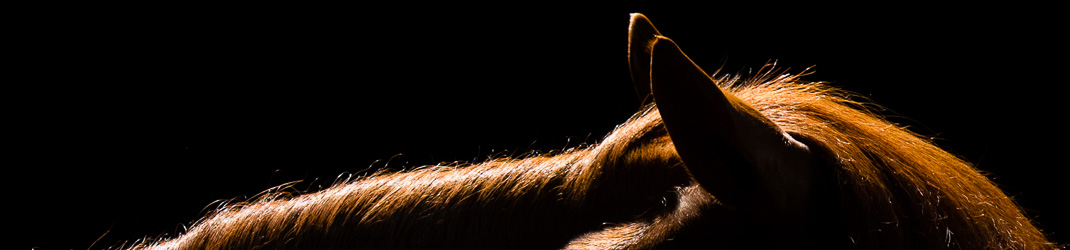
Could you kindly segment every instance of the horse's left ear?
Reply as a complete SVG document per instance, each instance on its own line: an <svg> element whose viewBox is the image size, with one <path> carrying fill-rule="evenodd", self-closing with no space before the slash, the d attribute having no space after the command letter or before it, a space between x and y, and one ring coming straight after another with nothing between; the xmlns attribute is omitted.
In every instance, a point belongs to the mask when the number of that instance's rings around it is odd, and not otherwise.
<svg viewBox="0 0 1070 250"><path fill-rule="evenodd" d="M705 189L724 203L757 212L798 213L813 205L815 156L810 152L808 147L780 129L777 125L758 111L717 86L714 80L688 58L672 40L659 36L651 47L650 72L652 92L664 123L679 155L695 179Z"/></svg>
<svg viewBox="0 0 1070 250"><path fill-rule="evenodd" d="M650 70L651 46L660 34L650 21L643 14L637 13L632 13L629 31L629 66L636 93L644 105L652 101L650 81Z"/></svg>

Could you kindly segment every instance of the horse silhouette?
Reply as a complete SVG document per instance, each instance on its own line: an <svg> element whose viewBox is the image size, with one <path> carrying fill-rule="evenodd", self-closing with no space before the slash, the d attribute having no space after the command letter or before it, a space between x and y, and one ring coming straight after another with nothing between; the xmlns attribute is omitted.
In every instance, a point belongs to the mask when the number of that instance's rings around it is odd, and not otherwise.
<svg viewBox="0 0 1070 250"><path fill-rule="evenodd" d="M712 247L737 248L878 248L883 249L980 248L1055 248L1006 195L968 163L906 129L883 119L850 93L820 83L800 80L807 72L789 74L770 65L751 78L704 72L685 55L674 41L662 35L643 14L632 14L629 36L629 65L636 90L646 105L598 143L557 153L520 158L498 158L475 164L426 166L404 172L380 172L312 193L292 197L276 196L221 207L175 238L142 241L132 248L253 249L632 249Z"/></svg>

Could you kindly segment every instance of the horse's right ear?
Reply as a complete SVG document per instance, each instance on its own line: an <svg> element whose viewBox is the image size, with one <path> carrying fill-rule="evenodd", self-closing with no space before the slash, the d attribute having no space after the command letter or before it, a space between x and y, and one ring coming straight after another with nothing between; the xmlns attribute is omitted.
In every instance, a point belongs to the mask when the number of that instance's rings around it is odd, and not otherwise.
<svg viewBox="0 0 1070 250"><path fill-rule="evenodd" d="M782 130L777 124L754 108L719 87L716 82L680 50L676 43L659 35L651 47L650 77L651 90L667 131L679 156L699 185L725 203L759 213L770 212L804 217L812 203L817 159L807 146Z"/></svg>
<svg viewBox="0 0 1070 250"><path fill-rule="evenodd" d="M651 52L652 46L657 37L661 35L653 25L643 14L637 13L632 13L629 31L629 66L636 93L644 105L652 101L650 79L650 72Z"/></svg>

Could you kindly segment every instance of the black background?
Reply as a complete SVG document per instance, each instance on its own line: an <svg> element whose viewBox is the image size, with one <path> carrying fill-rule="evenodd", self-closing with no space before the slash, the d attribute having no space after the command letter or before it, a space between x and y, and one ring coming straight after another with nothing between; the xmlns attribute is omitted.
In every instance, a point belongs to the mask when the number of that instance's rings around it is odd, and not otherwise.
<svg viewBox="0 0 1070 250"><path fill-rule="evenodd" d="M775 12L755 7L700 6L575 8L558 6L281 6L140 6L138 11L83 12L81 8L42 9L23 23L45 25L21 30L26 56L12 72L19 75L10 94L7 168L14 209L16 247L67 248L103 248L145 236L172 234L223 200L243 200L271 187L302 179L289 191L314 191L330 184L341 174L385 167L396 169L443 162L473 162L497 156L557 150L595 142L639 108L626 67L628 12L642 12L708 71L721 67L728 73L747 72L772 61L795 72L816 64L815 73L803 79L826 82L867 97L887 108L882 114L976 164L1015 198L1054 240L1067 243L1066 214L1059 204L1065 193L1062 174L1067 136L1062 132L1064 111L1065 39L1057 36L1066 29L1044 14L1028 14L1043 7L922 8L886 6L819 6Z"/></svg>

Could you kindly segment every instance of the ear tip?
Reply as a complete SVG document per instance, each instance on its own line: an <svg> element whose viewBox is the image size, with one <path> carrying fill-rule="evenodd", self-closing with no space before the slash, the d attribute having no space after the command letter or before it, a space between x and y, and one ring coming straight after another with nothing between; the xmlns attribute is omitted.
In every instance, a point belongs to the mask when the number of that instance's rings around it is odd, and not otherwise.
<svg viewBox="0 0 1070 250"><path fill-rule="evenodd" d="M640 39L649 39L653 36L662 35L654 26L652 22L644 15L640 13L632 13L631 16L629 30L629 35L631 40Z"/></svg>
<svg viewBox="0 0 1070 250"><path fill-rule="evenodd" d="M647 17L644 14L636 12L634 13L630 13L630 17L633 22L636 20L645 20L649 21Z"/></svg>
<svg viewBox="0 0 1070 250"><path fill-rule="evenodd" d="M651 48L651 54L650 69L652 86L661 86L667 84L675 84L685 82L705 82L713 83L712 79L692 60L691 60L673 40L667 37L662 36L658 36L652 41ZM688 78L687 81L680 81L684 78ZM689 78L694 76L694 79ZM656 80L661 79L661 81Z"/></svg>
<svg viewBox="0 0 1070 250"><path fill-rule="evenodd" d="M657 35L651 42L651 46L650 44L652 54L656 51L675 51L679 52L680 50L679 46L671 39L665 36Z"/></svg>

